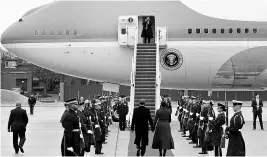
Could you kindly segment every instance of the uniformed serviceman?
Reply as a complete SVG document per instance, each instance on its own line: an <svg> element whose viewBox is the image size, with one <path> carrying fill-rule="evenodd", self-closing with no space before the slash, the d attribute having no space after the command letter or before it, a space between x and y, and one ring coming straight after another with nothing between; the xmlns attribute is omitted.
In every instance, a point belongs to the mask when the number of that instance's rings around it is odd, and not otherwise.
<svg viewBox="0 0 267 157"><path fill-rule="evenodd" d="M180 101L180 103L177 108L178 120L180 124L180 130L177 132L182 132L183 130L182 123L182 119L183 107L185 103L184 97L183 95Z"/></svg>
<svg viewBox="0 0 267 157"><path fill-rule="evenodd" d="M172 108L171 101L171 97L167 97L167 107L171 112L172 114Z"/></svg>
<svg viewBox="0 0 267 157"><path fill-rule="evenodd" d="M105 136L103 132L104 125L101 118L101 107L99 106L100 102L99 100L96 100L96 103L94 105L94 113L95 111L94 118L95 121L94 122L95 132L94 132L96 144L95 149L95 154L105 154L102 151L102 145L104 140L103 139L103 135L105 139Z"/></svg>
<svg viewBox="0 0 267 157"><path fill-rule="evenodd" d="M210 101L204 101L202 106L201 107L200 119L199 126L200 124L199 136L200 136L199 140L200 140L199 142L201 146L202 150L199 154L207 154L207 150L205 140L205 133L207 129L208 121L208 116L210 105Z"/></svg>
<svg viewBox="0 0 267 157"><path fill-rule="evenodd" d="M185 118L186 116L185 120L186 134L187 135L182 137L189 137L185 139L190 140L191 140L191 137L190 128L191 130L190 126L192 125L188 125L189 123L187 122L190 122L190 111L193 101L192 97L193 96L189 97L189 99L188 103L186 107L186 111Z"/></svg>
<svg viewBox="0 0 267 157"><path fill-rule="evenodd" d="M69 111L67 115L63 120L62 118L62 126L63 126L65 130L64 131L63 150L60 151L63 153L62 156L79 156L80 154L80 135L79 122L79 118L77 112L78 105L77 107L78 102L77 101L75 97L74 99L73 99L66 101L66 105L70 106L69 107Z"/></svg>
<svg viewBox="0 0 267 157"><path fill-rule="evenodd" d="M182 137L186 137L186 136L187 126L186 128L187 124L186 126L188 118L188 112L187 107L189 103L189 98L188 100L189 97L188 96L184 96L185 100L185 102L183 106L182 120L183 130L182 136L183 135Z"/></svg>
<svg viewBox="0 0 267 157"><path fill-rule="evenodd" d="M221 140L223 135L223 127L222 127L225 123L225 116L224 112L226 112L226 108L224 104L218 103L218 115L215 120L212 121L211 130L212 134L211 139L211 144L213 145L215 153L215 156L222 156L221 144Z"/></svg>
<svg viewBox="0 0 267 157"><path fill-rule="evenodd" d="M196 102L196 98L195 96L191 96L190 99L192 100L190 104L189 105L189 109L188 107L189 113L189 117L187 125L188 126L189 134L189 138L186 139L188 140L192 140L192 132L194 128L194 124L193 115L195 107ZM189 144L193 144L194 142L192 141L190 142L189 143Z"/></svg>
<svg viewBox="0 0 267 157"><path fill-rule="evenodd" d="M119 126L121 131L124 131L126 127L126 115L127 115L129 110L128 103L127 104L126 99L124 95L122 95L121 98L121 100L118 107L119 121Z"/></svg>
<svg viewBox="0 0 267 157"><path fill-rule="evenodd" d="M193 100L193 105L191 110L192 114L192 117L191 115L193 122L193 126L191 134L192 136L192 141L188 144L196 144L197 142L197 120L198 116L197 115L199 104L199 103L196 98L194 99Z"/></svg>
<svg viewBox="0 0 267 157"><path fill-rule="evenodd" d="M200 126L200 121L201 107L203 103L202 102L202 98L199 98L198 103L197 101L196 114L196 120L194 134L195 137L193 137L197 139L195 139L196 141L196 146L193 146L193 148L199 148L201 147L200 144L201 126L200 128L201 124Z"/></svg>
<svg viewBox="0 0 267 157"><path fill-rule="evenodd" d="M245 121L241 111L241 107L243 103L244 102L233 100L233 109L235 113L233 116L230 121L230 126L226 128L227 135L229 139L227 152L226 156L245 156L245 150L246 152L245 146L245 142L240 131L245 123Z"/></svg>

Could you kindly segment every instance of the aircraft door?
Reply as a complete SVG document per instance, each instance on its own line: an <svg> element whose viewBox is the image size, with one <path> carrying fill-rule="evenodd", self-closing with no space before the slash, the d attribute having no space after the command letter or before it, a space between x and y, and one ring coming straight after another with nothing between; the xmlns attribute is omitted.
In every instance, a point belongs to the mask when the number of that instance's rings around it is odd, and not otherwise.
<svg viewBox="0 0 267 157"><path fill-rule="evenodd" d="M159 39L159 46L167 46L167 27L158 27Z"/></svg>
<svg viewBox="0 0 267 157"><path fill-rule="evenodd" d="M137 28L132 26L128 26L127 29L127 45L130 46L134 46L135 42L135 35Z"/></svg>

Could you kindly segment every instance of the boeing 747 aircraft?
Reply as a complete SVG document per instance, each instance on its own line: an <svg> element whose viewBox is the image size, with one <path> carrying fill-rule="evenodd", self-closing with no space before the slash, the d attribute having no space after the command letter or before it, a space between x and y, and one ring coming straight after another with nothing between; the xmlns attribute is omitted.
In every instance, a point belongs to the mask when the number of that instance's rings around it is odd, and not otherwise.
<svg viewBox="0 0 267 157"><path fill-rule="evenodd" d="M132 60L135 51L134 47L135 41L142 43L141 33L143 28L142 24L144 19L149 16L152 20L152 27L154 36L150 42L155 43L156 39L160 35L159 63L162 80L160 88L177 89L195 89L208 90L217 88L242 89L260 89L267 86L267 28L267 22L238 21L223 19L217 19L194 11L180 1L101 1L97 0L69 1L62 1L61 0L30 10L7 29L1 36L1 42L5 48L22 58L39 66L58 72L82 78L126 85L130 85L132 66ZM134 35L137 30L139 35ZM161 33L156 32L157 28Z"/></svg>

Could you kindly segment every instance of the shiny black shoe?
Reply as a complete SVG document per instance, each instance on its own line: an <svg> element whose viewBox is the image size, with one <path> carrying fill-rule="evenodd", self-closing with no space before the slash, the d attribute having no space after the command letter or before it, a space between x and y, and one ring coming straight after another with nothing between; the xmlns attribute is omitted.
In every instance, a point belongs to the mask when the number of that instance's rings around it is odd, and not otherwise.
<svg viewBox="0 0 267 157"><path fill-rule="evenodd" d="M136 155L136 156L140 156L140 149L138 149Z"/></svg>
<svg viewBox="0 0 267 157"><path fill-rule="evenodd" d="M19 146L20 151L23 153L24 153L24 150L22 146Z"/></svg>
<svg viewBox="0 0 267 157"><path fill-rule="evenodd" d="M188 137L185 135L181 136L184 137Z"/></svg>
<svg viewBox="0 0 267 157"><path fill-rule="evenodd" d="M264 128L261 128L261 130L264 130Z"/></svg>
<svg viewBox="0 0 267 157"><path fill-rule="evenodd" d="M105 153L101 152L95 152L95 154L100 154L101 155Z"/></svg>
<svg viewBox="0 0 267 157"><path fill-rule="evenodd" d="M15 149L15 154L18 154L19 152L19 148Z"/></svg>
<svg viewBox="0 0 267 157"><path fill-rule="evenodd" d="M191 141L190 140L189 144L195 144L195 142Z"/></svg>
<svg viewBox="0 0 267 157"><path fill-rule="evenodd" d="M186 140L193 140L190 138L186 138Z"/></svg>
<svg viewBox="0 0 267 157"><path fill-rule="evenodd" d="M193 148L201 148L201 146L193 146Z"/></svg>
<svg viewBox="0 0 267 157"><path fill-rule="evenodd" d="M202 151L198 154L207 154L209 153L205 152Z"/></svg>
<svg viewBox="0 0 267 157"><path fill-rule="evenodd" d="M178 130L178 132L183 132L183 130Z"/></svg>

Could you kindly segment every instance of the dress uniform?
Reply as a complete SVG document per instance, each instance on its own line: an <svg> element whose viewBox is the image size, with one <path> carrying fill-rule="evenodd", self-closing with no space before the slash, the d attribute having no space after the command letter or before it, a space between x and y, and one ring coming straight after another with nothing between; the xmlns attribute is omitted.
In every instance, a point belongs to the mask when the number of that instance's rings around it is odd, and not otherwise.
<svg viewBox="0 0 267 157"><path fill-rule="evenodd" d="M190 105L189 110L189 119L187 124L188 126L189 134L190 132L189 138L186 139L190 140L192 139L192 142L188 142L191 144L195 143L195 141L193 141L193 137L192 136L194 135L192 134L193 132L195 121L195 114L194 116L196 106L195 106L196 104L195 99L196 101L196 97L193 96L189 97L191 98L192 102Z"/></svg>
<svg viewBox="0 0 267 157"><path fill-rule="evenodd" d="M202 102L200 99L198 103L197 102L196 111L196 121L195 126L194 135L196 139L196 146L192 146L195 148L200 148L201 146L200 142L201 132L200 118L201 110Z"/></svg>
<svg viewBox="0 0 267 157"><path fill-rule="evenodd" d="M98 105L101 103L97 102L94 107L94 113L95 111L94 118L95 121L94 122L95 132L94 132L96 144L95 149L95 154L105 154L101 151L102 149L102 145L104 141L103 138L103 136L105 136L103 132L103 127L104 125L101 119L101 107Z"/></svg>
<svg viewBox="0 0 267 157"><path fill-rule="evenodd" d="M215 156L222 156L221 144L221 140L223 135L223 127L222 127L225 123L225 115L226 109L224 104L218 103L218 111L219 113L215 120L214 119L211 123L211 133L212 131L211 140L211 144L213 145L215 152Z"/></svg>
<svg viewBox="0 0 267 157"><path fill-rule="evenodd" d="M226 131L229 139L227 152L226 156L245 156L245 143L242 134L239 130L242 129L242 128L245 123L245 121L241 111L241 107L243 103L244 102L236 101L234 100L233 102L235 114L233 116L230 121L230 126L226 128Z"/></svg>
<svg viewBox="0 0 267 157"><path fill-rule="evenodd" d="M76 99L77 98L66 101L67 105L69 105L69 111L67 116L63 119L62 120L62 124L65 130L64 131L63 150L60 151L63 152L62 156L79 156L80 154L81 147L80 146L80 141L81 143L80 137L79 118L77 112L77 105L78 103Z"/></svg>
<svg viewBox="0 0 267 157"><path fill-rule="evenodd" d="M118 106L119 122L119 126L121 131L124 131L126 127L126 115L127 115L129 110L128 105L128 103L126 101L122 100L119 104ZM124 95L121 96L123 100L125 98L125 97Z"/></svg>
<svg viewBox="0 0 267 157"><path fill-rule="evenodd" d="M179 132L182 132L183 131L182 118L183 107L185 103L184 96L182 96L182 98L180 102L180 104L177 108L178 120L180 124L180 128Z"/></svg>
<svg viewBox="0 0 267 157"><path fill-rule="evenodd" d="M188 98L190 97L186 96L185 97L186 100L183 107L182 124L183 122L183 135L182 133L183 136L181 137L186 137L187 126L188 114L189 111L187 110L188 102L189 104L188 100L189 102Z"/></svg>

